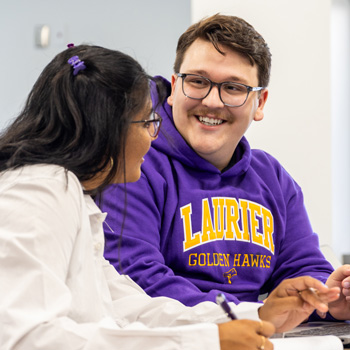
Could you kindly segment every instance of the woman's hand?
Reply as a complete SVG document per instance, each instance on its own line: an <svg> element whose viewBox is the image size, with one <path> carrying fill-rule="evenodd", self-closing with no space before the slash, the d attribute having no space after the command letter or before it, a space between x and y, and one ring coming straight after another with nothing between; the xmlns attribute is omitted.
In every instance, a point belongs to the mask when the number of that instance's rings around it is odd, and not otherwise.
<svg viewBox="0 0 350 350"><path fill-rule="evenodd" d="M269 322L264 321L240 320L234 320L229 322L220 324L218 325L221 350L258 350L256 349L265 350L273 350L273 345L268 338L274 333L275 327Z"/></svg>

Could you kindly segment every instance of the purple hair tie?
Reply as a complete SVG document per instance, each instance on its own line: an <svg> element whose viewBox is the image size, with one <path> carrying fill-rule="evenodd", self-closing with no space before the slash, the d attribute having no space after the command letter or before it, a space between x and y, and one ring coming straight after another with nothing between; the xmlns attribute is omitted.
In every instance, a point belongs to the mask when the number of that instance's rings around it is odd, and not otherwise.
<svg viewBox="0 0 350 350"><path fill-rule="evenodd" d="M74 44L72 43L68 43L70 44L67 44L68 49L69 48L74 47Z"/></svg>
<svg viewBox="0 0 350 350"><path fill-rule="evenodd" d="M84 61L81 61L78 56L72 56L68 61L68 62L73 68L73 75L75 76L77 75L79 71L84 70L86 67L84 63Z"/></svg>

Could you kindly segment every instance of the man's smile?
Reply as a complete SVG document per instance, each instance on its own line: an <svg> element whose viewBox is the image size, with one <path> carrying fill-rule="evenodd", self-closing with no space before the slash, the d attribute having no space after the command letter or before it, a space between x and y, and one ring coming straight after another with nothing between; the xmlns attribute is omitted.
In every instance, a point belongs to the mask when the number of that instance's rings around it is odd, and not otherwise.
<svg viewBox="0 0 350 350"><path fill-rule="evenodd" d="M221 124L226 121L221 119L208 117L198 116L197 117L197 118L202 124L210 126L220 125Z"/></svg>

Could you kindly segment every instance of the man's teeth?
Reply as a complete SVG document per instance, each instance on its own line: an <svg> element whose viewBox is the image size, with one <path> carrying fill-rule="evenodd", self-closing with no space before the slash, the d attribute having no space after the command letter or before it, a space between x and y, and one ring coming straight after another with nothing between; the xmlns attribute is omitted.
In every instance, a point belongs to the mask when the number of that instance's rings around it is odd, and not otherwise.
<svg viewBox="0 0 350 350"><path fill-rule="evenodd" d="M204 124L207 125L219 125L223 123L223 120L219 119L212 118L199 116L199 121Z"/></svg>

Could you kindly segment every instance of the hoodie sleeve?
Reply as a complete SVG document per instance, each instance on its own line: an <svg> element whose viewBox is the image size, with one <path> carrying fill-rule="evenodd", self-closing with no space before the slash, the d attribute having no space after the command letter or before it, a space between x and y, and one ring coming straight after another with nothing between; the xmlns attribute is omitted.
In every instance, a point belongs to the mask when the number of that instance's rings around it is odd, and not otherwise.
<svg viewBox="0 0 350 350"><path fill-rule="evenodd" d="M299 276L308 275L317 279L325 283L330 275L333 271L331 264L325 259L320 249L318 235L313 231L304 203L304 197L300 187L280 164L273 166L277 169L275 173L277 178L276 183L278 182L283 201L278 202L280 211L284 220L282 221L283 229L279 229L279 234L276 240L276 263L272 274L267 284L268 286L267 291L273 290L285 279ZM269 162L276 162L271 156Z"/></svg>
<svg viewBox="0 0 350 350"><path fill-rule="evenodd" d="M280 243L280 247L275 268L270 280L273 281L272 289L276 287L284 278L291 278L304 275L309 275L325 283L333 269L320 250L318 236L313 231L306 212L303 201L303 196L300 188L287 204L287 210L286 231L284 236Z"/></svg>

